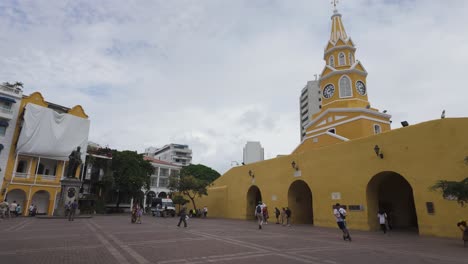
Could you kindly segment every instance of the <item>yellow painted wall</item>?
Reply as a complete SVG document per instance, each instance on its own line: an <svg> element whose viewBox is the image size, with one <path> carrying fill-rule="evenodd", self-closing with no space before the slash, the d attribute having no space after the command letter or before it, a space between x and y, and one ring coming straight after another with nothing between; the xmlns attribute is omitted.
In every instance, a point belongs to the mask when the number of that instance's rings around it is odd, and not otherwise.
<svg viewBox="0 0 468 264"><path fill-rule="evenodd" d="M263 200L270 208L287 206L289 186L296 180L301 180L307 183L312 192L313 204L314 224L318 226L336 227L335 219L332 213L332 205L337 202L348 205L352 204L365 206L363 211L349 211L348 224L351 229L368 230L376 226L376 207L367 201L367 187L372 178L382 172L395 172L404 177L412 186L420 234L450 237L459 237L460 233L455 224L460 218L468 218L468 209L460 207L456 202L443 199L440 193L429 191L429 187L438 180L442 179L459 181L467 177L468 166L464 162L464 158L468 153L468 118L436 120L398 129L377 135L315 149L306 145L294 154L243 166L233 168L216 180L208 192L208 196L197 199L197 203L209 206L210 215L229 218L245 219L246 215L247 191L253 185L259 186ZM435 214L431 215L426 212L426 202L434 202ZM295 171L290 164L294 160L300 169L302 176L294 177ZM384 160L377 157L373 149L375 145L379 145L384 156ZM332 200L331 192L341 192L341 200ZM254 181L247 173L251 169L255 175ZM220 201L224 195L228 198L226 203Z"/></svg>

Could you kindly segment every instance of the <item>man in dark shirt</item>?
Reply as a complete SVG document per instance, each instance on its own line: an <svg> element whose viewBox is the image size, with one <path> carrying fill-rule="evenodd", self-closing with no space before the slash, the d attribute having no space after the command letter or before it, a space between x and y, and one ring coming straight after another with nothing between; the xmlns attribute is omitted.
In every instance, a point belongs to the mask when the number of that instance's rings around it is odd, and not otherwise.
<svg viewBox="0 0 468 264"><path fill-rule="evenodd" d="M180 211L180 217L179 222L177 226L180 227L180 225L182 222L182 221L184 222L184 226L186 229L187 225L186 219L187 213L185 204Z"/></svg>
<svg viewBox="0 0 468 264"><path fill-rule="evenodd" d="M287 226L290 226L291 210L288 208L290 207L287 207L285 213L286 213L287 221Z"/></svg>

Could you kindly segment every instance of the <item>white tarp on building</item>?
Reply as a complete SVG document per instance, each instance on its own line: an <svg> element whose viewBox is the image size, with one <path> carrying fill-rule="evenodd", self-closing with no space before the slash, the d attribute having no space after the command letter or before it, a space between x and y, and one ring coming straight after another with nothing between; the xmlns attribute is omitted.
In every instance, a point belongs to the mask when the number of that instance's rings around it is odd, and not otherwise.
<svg viewBox="0 0 468 264"><path fill-rule="evenodd" d="M37 105L28 103L25 108L23 127L17 143L17 153L37 156L59 160L67 160L71 152L79 146L81 147L82 161L85 160L90 124L90 120L67 114L60 114L51 109Z"/></svg>

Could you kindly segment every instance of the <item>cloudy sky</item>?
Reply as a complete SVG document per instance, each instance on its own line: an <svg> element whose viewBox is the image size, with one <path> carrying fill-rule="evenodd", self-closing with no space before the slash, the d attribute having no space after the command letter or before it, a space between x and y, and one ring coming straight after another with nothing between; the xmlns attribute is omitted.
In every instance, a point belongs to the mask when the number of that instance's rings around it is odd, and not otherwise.
<svg viewBox="0 0 468 264"><path fill-rule="evenodd" d="M170 142L188 144L193 150L193 162L208 165L223 173L231 167L231 161L241 162L243 145L248 141L260 141L268 158L290 153L299 143L299 94L304 85L324 68L323 50L329 38L332 9L329 0L164 0L52 1L0 0L0 81L23 81L26 95L39 90L48 101L70 107L80 103L91 118L90 140L113 148L142 151L149 146L159 147ZM361 61L369 73L367 80L369 100L374 108L387 109L392 116L395 129L403 119L412 124L438 118L444 108L448 117L468 116L466 71L468 64L468 30L466 24L468 0L341 0L339 6L347 32L357 45L356 58Z"/></svg>

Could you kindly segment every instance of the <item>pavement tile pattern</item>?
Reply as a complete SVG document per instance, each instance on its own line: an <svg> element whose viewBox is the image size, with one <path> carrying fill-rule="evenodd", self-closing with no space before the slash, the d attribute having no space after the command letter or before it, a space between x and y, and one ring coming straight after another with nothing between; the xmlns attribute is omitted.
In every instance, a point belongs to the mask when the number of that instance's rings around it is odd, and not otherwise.
<svg viewBox="0 0 468 264"><path fill-rule="evenodd" d="M97 264L125 264L134 263L138 264L155 263L163 264L248 263L292 263L330 264L377 263L382 264L399 263L442 263L447 264L468 263L468 248L464 248L461 239L422 237L415 234L395 231L385 235L379 232L351 231L353 242L343 241L339 229L315 227L308 225L295 225L288 227L269 223L259 230L255 221L249 221L218 219L188 219L188 228L177 227L178 218L164 218L144 216L141 224L131 224L129 215L112 215L81 219L70 222L64 219L41 219L22 217L5 220L0 219L0 263L5 264L72 264L76 263Z"/></svg>

